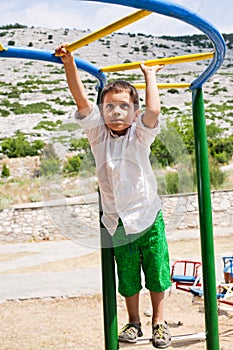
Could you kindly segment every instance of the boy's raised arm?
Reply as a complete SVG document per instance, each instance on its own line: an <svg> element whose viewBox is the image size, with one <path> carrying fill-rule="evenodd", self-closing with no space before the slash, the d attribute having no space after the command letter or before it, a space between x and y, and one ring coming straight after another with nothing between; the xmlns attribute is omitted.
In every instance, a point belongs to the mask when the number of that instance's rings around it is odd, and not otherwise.
<svg viewBox="0 0 233 350"><path fill-rule="evenodd" d="M85 88L83 84L79 75L79 73L74 60L73 54L66 50L66 46L69 44L63 44L56 48L55 52L57 55L61 55L61 58L64 65L67 80L69 88L78 108L80 118L84 118L86 116L90 113L92 109L92 105L88 98Z"/></svg>
<svg viewBox="0 0 233 350"><path fill-rule="evenodd" d="M157 125L160 112L160 99L157 85L156 80L156 73L164 66L153 66L151 67L146 65L142 63L140 66L142 72L143 72L145 79L146 84L145 99L146 108L145 112L143 116L143 122L145 126L149 128L153 128Z"/></svg>

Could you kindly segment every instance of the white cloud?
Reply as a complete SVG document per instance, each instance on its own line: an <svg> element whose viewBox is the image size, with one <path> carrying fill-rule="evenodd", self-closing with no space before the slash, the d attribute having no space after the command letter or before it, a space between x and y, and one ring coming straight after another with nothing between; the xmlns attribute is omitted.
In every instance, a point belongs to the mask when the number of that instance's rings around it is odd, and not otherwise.
<svg viewBox="0 0 233 350"><path fill-rule="evenodd" d="M76 27L78 22L83 28L85 25L85 21L84 16L80 15L77 11L73 11L69 8L65 8L59 3L54 2L50 3L46 2L39 3L30 5L20 13L18 13L18 17L21 18L21 22L30 26L38 26L55 28Z"/></svg>

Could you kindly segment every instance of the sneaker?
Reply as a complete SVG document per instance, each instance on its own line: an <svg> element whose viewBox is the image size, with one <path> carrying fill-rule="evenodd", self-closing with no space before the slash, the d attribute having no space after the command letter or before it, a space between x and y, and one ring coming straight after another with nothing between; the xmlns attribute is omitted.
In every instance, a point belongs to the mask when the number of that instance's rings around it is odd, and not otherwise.
<svg viewBox="0 0 233 350"><path fill-rule="evenodd" d="M118 340L122 342L136 343L138 337L142 337L143 335L141 328L141 323L137 324L138 323L128 323L130 324L126 324L121 330L118 336Z"/></svg>
<svg viewBox="0 0 233 350"><path fill-rule="evenodd" d="M152 327L152 343L154 347L162 349L167 348L171 343L171 336L167 322L162 323L164 324L153 324Z"/></svg>

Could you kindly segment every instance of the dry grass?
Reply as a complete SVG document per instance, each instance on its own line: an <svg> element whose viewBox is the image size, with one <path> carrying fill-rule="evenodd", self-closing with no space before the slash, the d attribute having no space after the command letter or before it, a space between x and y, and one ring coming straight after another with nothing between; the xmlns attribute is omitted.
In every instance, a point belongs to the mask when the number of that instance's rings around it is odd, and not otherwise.
<svg viewBox="0 0 233 350"><path fill-rule="evenodd" d="M104 349L104 337L102 295L94 294L71 298L56 298L7 301L0 304L0 311L1 325L0 350L85 350L89 349L96 350ZM177 291L173 289L171 294L167 293L165 314L173 336L201 332L205 330L203 300L193 303L191 294ZM90 266L99 266L100 262L99 252L80 257L47 263L43 263L38 266L33 266L13 271L19 273L49 271L63 271L75 268L86 268ZM195 257L197 260L200 254L199 239L170 241L169 248L172 260L182 256L186 258ZM219 326L221 350L232 350L233 332L232 328L233 316L233 307L231 311L219 310ZM150 315L151 307L148 292L142 292L140 302L140 312L145 337L150 337L151 325ZM202 350L206 348L204 342L183 342L172 345L169 349ZM215 237L216 252L223 255L231 245L231 236ZM124 299L117 295L117 312L119 328L123 326L127 321ZM13 254L3 255L3 260L12 260ZM141 346L136 349L147 349L152 347L147 345ZM28 252L21 252L24 257ZM127 349L135 349L134 345ZM16 253L15 258L20 257Z"/></svg>
<svg viewBox="0 0 233 350"><path fill-rule="evenodd" d="M15 204L26 203L30 202L41 201L41 194L40 192L41 184L39 179L30 179L26 178L24 179L7 180L5 181L1 180L0 183L0 194L1 202L4 198L5 199L6 205Z"/></svg>
<svg viewBox="0 0 233 350"><path fill-rule="evenodd" d="M86 350L88 349L99 350L104 349L104 340L102 299L101 295L92 295L66 299L41 300L9 301L0 305L1 327L0 350ZM173 336L186 334L204 332L204 320L203 305L199 303L192 304L191 297L188 293L174 292L166 298L166 317ZM221 350L231 350L233 337L232 324L233 318L231 314L226 312L219 315L219 323ZM150 310L150 302L147 293L142 293L141 298L141 319L145 337L150 337L150 317L146 316L143 312ZM191 343L183 341L170 347L170 349L178 348L187 350L205 350L205 342L199 342ZM126 321L126 314L124 302L122 298L118 296L117 302L118 306L118 319L119 327L123 326ZM141 350L151 348L146 345L136 348ZM128 348L134 350L134 346Z"/></svg>

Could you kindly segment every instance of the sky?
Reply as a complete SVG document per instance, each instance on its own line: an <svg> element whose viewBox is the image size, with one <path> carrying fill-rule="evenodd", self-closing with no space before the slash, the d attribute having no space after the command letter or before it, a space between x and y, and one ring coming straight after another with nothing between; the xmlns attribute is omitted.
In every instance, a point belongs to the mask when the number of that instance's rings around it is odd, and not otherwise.
<svg viewBox="0 0 233 350"><path fill-rule="evenodd" d="M118 5L107 4L95 1L65 0L0 0L0 26L8 24L20 23L29 27L43 27L56 29L63 28L89 29L94 31L107 25L133 12L137 11L137 9ZM229 0L172 0L169 2L179 4L189 9L208 21L222 33L233 33L233 28L232 11ZM199 30L181 21L154 13L153 14L131 25L125 27L120 30L122 32L137 32L159 36L164 35L181 35L201 33Z"/></svg>

